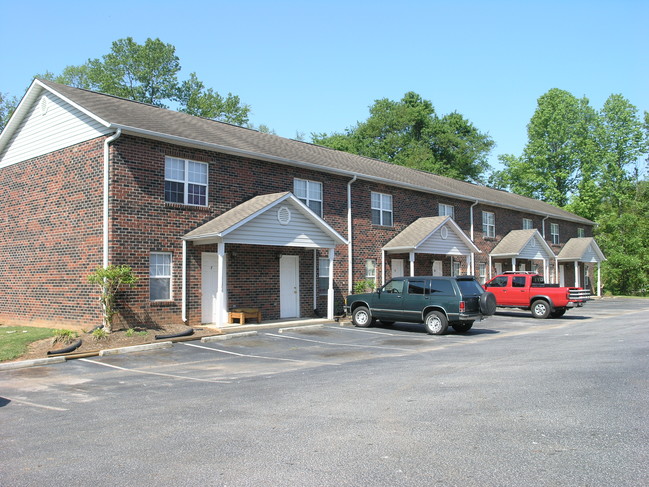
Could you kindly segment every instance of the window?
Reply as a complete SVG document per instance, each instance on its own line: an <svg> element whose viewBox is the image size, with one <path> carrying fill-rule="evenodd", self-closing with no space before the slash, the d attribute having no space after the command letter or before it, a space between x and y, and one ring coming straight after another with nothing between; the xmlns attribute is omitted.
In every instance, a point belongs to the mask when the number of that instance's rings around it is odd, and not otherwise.
<svg viewBox="0 0 649 487"><path fill-rule="evenodd" d="M365 269L365 278L368 280L376 281L376 260L374 259L368 259L366 260Z"/></svg>
<svg viewBox="0 0 649 487"><path fill-rule="evenodd" d="M483 229L483 233L484 237L495 238L496 234L495 233L495 214L492 212L488 212L482 211Z"/></svg>
<svg viewBox="0 0 649 487"><path fill-rule="evenodd" d="M420 280L409 280L408 285L408 294L415 295L430 295L430 289L429 285L430 281Z"/></svg>
<svg viewBox="0 0 649 487"><path fill-rule="evenodd" d="M330 262L329 258L319 258L319 266L318 270L319 274L318 280L319 294L328 294L329 284L329 276Z"/></svg>
<svg viewBox="0 0 649 487"><path fill-rule="evenodd" d="M171 300L171 288L172 266L172 253L163 253L155 252L150 254L150 300L155 301Z"/></svg>
<svg viewBox="0 0 649 487"><path fill-rule="evenodd" d="M382 292L388 293L401 294L403 293L404 281L402 280L394 281L394 280L389 282L383 287Z"/></svg>
<svg viewBox="0 0 649 487"><path fill-rule="evenodd" d="M495 278L489 283L489 287L507 287L508 280L508 276L499 276Z"/></svg>
<svg viewBox="0 0 649 487"><path fill-rule="evenodd" d="M294 192L295 196L319 216L322 216L323 210L323 202L322 183L299 179L294 179Z"/></svg>
<svg viewBox="0 0 649 487"><path fill-rule="evenodd" d="M442 280L433 279L431 282L431 294L436 295L448 295L453 296L455 293L452 286L451 282L448 280Z"/></svg>
<svg viewBox="0 0 649 487"><path fill-rule="evenodd" d="M584 228L578 228L578 237L581 238L585 237L585 233Z"/></svg>
<svg viewBox="0 0 649 487"><path fill-rule="evenodd" d="M181 159L167 157L165 160L165 202L199 206L207 206L207 194L208 164Z"/></svg>
<svg viewBox="0 0 649 487"><path fill-rule="evenodd" d="M512 279L512 287L519 287L524 288L526 279L525 276L514 276Z"/></svg>
<svg viewBox="0 0 649 487"><path fill-rule="evenodd" d="M552 240L552 244L558 244L560 243L559 238L559 224L553 223L551 223L550 228L551 238Z"/></svg>
<svg viewBox="0 0 649 487"><path fill-rule="evenodd" d="M461 275L461 262L457 261L453 261L452 264L452 276L457 276Z"/></svg>
<svg viewBox="0 0 649 487"><path fill-rule="evenodd" d="M479 283L484 284L486 280L487 264L482 262L478 264L479 274Z"/></svg>
<svg viewBox="0 0 649 487"><path fill-rule="evenodd" d="M451 205L440 203L439 206L439 216L449 216L454 219L454 207Z"/></svg>
<svg viewBox="0 0 649 487"><path fill-rule="evenodd" d="M524 218L523 219L523 229L526 230L533 229L533 223L532 219Z"/></svg>
<svg viewBox="0 0 649 487"><path fill-rule="evenodd" d="M376 225L389 226L393 226L392 203L392 196L390 195L373 192L371 194L372 224Z"/></svg>

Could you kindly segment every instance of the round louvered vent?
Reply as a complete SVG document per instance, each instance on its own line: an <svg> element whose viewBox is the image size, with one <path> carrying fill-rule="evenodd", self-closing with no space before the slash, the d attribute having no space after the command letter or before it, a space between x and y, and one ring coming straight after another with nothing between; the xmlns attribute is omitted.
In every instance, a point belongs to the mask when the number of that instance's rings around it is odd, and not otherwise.
<svg viewBox="0 0 649 487"><path fill-rule="evenodd" d="M281 225L286 225L290 223L291 217L291 212L289 208L285 206L282 206L282 207L278 209L277 216L278 220Z"/></svg>

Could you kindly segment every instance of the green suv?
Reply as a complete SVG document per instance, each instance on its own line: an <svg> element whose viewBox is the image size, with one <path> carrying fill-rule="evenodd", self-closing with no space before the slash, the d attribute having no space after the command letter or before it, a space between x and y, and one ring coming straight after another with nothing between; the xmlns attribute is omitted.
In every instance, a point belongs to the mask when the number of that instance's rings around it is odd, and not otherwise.
<svg viewBox="0 0 649 487"><path fill-rule="evenodd" d="M358 294L347 296L345 303L345 312L351 318L354 325L358 327L370 327L377 319L387 326L397 321L419 323L424 323L426 330L429 334L438 335L446 333L449 323L457 332L467 332L475 321L494 314L496 309L496 300L493 294L484 290L473 276L438 277L434 276L412 276L395 278L373 293Z"/></svg>

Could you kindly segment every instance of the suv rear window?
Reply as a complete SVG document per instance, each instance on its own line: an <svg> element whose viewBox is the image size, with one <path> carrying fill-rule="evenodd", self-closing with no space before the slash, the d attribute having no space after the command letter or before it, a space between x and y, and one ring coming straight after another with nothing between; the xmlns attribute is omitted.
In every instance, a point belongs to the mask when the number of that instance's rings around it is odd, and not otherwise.
<svg viewBox="0 0 649 487"><path fill-rule="evenodd" d="M471 295L482 294L484 291L477 281L470 279L471 280L458 279L457 282L463 295Z"/></svg>
<svg viewBox="0 0 649 487"><path fill-rule="evenodd" d="M431 293L434 295L449 295L453 296L455 293L452 285L449 280L440 280L432 279L431 282L431 289L432 287Z"/></svg>

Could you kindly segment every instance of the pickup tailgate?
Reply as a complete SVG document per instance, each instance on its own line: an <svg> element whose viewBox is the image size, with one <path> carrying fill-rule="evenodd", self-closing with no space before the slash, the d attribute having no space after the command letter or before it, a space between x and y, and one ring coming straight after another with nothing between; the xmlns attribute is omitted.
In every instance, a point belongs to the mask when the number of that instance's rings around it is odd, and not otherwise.
<svg viewBox="0 0 649 487"><path fill-rule="evenodd" d="M574 288L568 288L568 297L569 301L576 301L576 302L589 300L591 296L590 291L586 289Z"/></svg>

